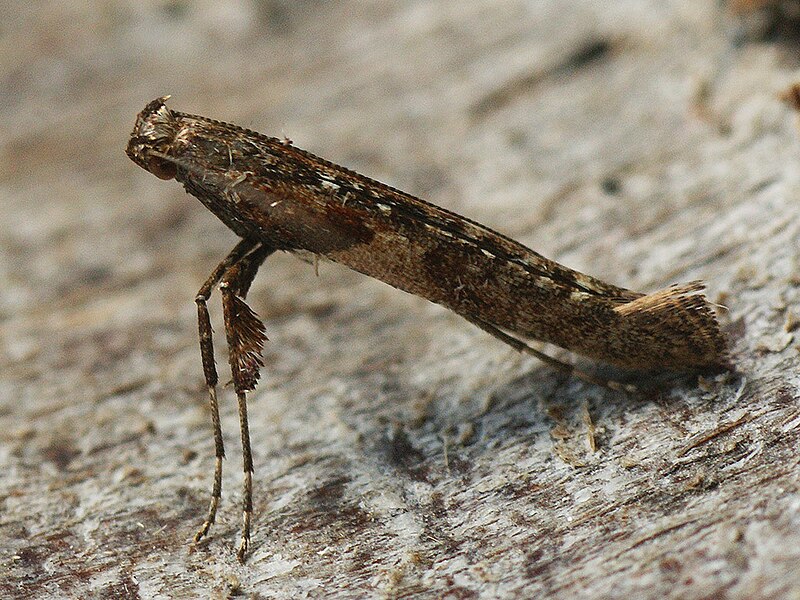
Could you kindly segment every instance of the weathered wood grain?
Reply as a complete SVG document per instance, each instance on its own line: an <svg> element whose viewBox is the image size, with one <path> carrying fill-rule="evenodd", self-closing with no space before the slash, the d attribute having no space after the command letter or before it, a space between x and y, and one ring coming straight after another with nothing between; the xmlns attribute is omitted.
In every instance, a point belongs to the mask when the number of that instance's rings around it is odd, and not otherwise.
<svg viewBox="0 0 800 600"><path fill-rule="evenodd" d="M798 325L800 321L800 142L796 118L777 96L798 74L796 27L784 21L761 36L716 2L478 1L131 3L7 3L0 8L0 494L0 597L79 598L227 597L235 588L253 597L501 597L776 598L800 593ZM235 240L197 201L141 172L123 154L134 116L146 100L169 92L183 110L216 116L264 131L486 224L565 264L630 289L654 290L677 281L705 279L711 299L730 308L722 317L741 373L699 382L684 379L639 398L627 398L555 374L435 306L333 265L309 266L288 256L276 257L257 278L248 300L267 323L264 383L250 401L256 509L251 560L242 568L234 556L241 490L233 390L220 390L228 454L220 520L209 541L190 553L188 543L205 514L214 450L196 341L194 293ZM213 321L221 329L219 297L210 300Z"/></svg>

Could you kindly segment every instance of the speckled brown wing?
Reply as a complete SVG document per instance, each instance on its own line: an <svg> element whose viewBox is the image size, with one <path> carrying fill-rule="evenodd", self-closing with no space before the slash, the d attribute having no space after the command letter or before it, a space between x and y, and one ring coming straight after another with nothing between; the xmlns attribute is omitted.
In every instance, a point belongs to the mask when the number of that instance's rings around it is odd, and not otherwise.
<svg viewBox="0 0 800 600"><path fill-rule="evenodd" d="M170 111L161 115L169 129L160 148L154 143L149 155L176 166L175 178L240 236L260 239L279 249L314 253L401 289L444 306L474 322L484 323L514 334L551 343L586 356L623 367L689 369L725 363L725 344L712 310L701 293L702 286L695 283L669 288L649 296L614 286L551 261L523 245L480 224L294 147L292 143L203 117Z"/></svg>

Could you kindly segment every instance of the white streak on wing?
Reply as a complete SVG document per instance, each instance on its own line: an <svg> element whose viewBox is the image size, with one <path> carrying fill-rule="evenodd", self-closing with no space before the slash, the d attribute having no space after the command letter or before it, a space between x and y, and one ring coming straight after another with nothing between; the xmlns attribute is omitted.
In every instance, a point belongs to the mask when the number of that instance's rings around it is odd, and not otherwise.
<svg viewBox="0 0 800 600"><path fill-rule="evenodd" d="M321 187L328 190L333 191L337 191L341 188L340 187L339 185L325 178L326 179L321 182Z"/></svg>
<svg viewBox="0 0 800 600"><path fill-rule="evenodd" d="M453 238L456 236L448 231L437 226L438 225L434 225L427 223L423 223L424 227L427 229L434 231L439 235L446 237ZM461 240L467 242L469 240Z"/></svg>

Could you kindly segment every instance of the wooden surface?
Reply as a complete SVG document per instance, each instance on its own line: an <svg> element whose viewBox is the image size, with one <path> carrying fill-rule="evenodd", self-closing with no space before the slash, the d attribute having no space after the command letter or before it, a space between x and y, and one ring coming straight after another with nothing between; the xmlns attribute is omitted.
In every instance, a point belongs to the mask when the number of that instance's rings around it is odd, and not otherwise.
<svg viewBox="0 0 800 600"><path fill-rule="evenodd" d="M795 117L777 95L799 76L797 25L773 5L735 16L723 3L699 0L324 2L183 2L7 3L0 5L0 568L3 598L114 598L243 597L600 598L775 598L800 596L800 405L797 330L800 319L800 143ZM153 97L172 93L171 106L294 139L295 144L494 227L573 268L643 292L700 277L719 304L739 373L715 378L667 378L663 389L629 398L564 377L514 352L444 310L328 263L315 269L287 255L268 260L249 297L269 334L261 385L250 399L256 497L252 556L245 567L234 560L240 517L241 469L234 394L222 390L222 412L228 452L221 512L210 541L191 552L188 545L206 510L213 466L213 446L196 338L194 294L208 273L235 243L235 237L173 182L161 182L129 162L123 152L135 115ZM221 332L219 298L213 297L212 318ZM219 338L216 360L225 367L225 347Z"/></svg>

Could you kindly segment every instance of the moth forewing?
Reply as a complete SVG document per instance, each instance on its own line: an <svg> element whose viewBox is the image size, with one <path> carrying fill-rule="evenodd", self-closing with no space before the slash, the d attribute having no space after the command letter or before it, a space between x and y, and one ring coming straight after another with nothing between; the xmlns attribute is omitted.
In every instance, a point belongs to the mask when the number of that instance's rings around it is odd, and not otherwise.
<svg viewBox="0 0 800 600"><path fill-rule="evenodd" d="M628 389L580 371L527 345L522 339L536 339L609 364L638 370L669 369L685 371L727 365L727 350L714 313L697 282L671 287L648 295L617 287L549 260L525 246L474 221L298 149L289 142L218 121L170 110L164 97L151 102L138 116L126 152L135 163L162 179L176 179L243 240L214 271L197 294L201 352L211 408L217 457L212 498L207 517L195 540L205 536L214 520L220 497L223 449L216 395L217 374L214 365L211 327L206 302L217 284L222 292L224 321L235 391L238 399L244 459L244 502L242 535L238 555L243 561L249 545L252 504L252 467L245 395L257 384L265 334L262 322L244 301L260 264L276 249L330 259L400 289L445 306L513 348L533 354L556 368L616 389Z"/></svg>

